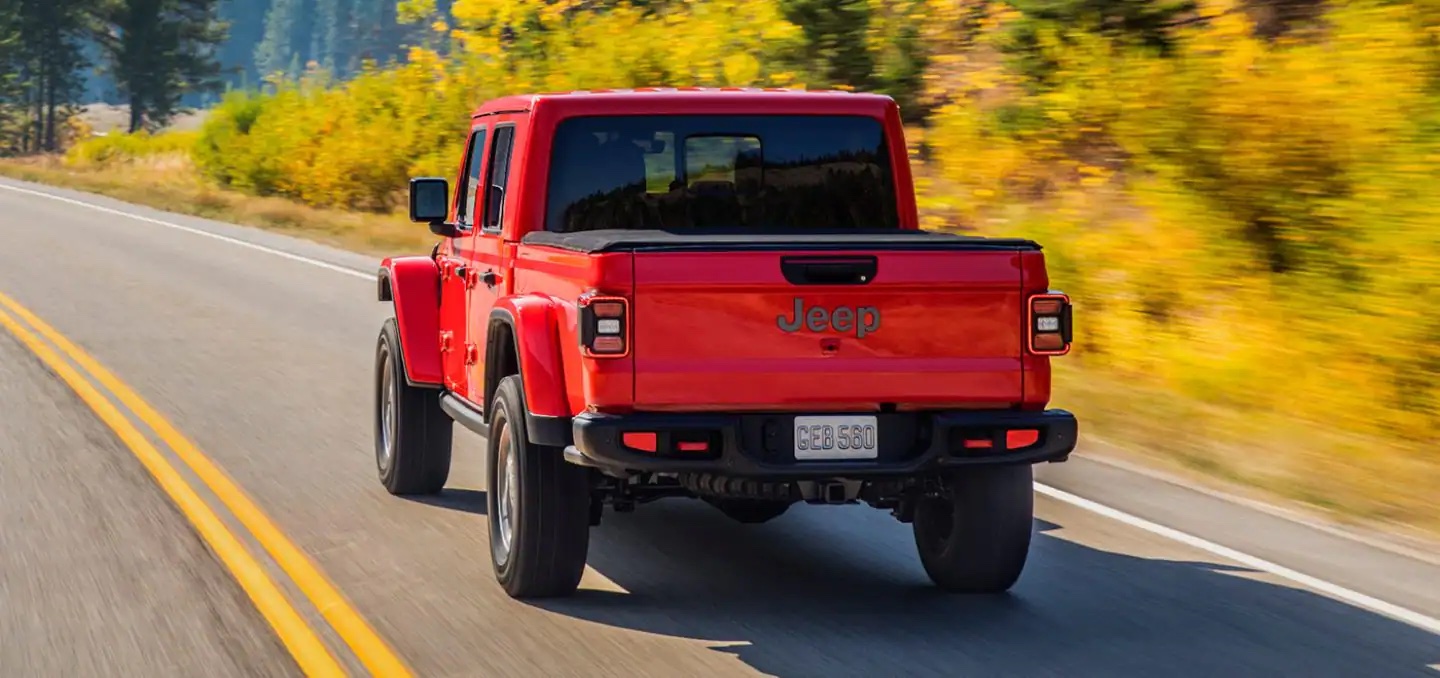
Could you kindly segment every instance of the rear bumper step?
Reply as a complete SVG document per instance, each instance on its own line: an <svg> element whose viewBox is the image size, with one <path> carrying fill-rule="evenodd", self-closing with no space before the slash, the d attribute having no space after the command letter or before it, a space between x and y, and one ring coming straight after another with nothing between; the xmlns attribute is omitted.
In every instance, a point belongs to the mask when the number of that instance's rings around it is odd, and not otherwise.
<svg viewBox="0 0 1440 678"><path fill-rule="evenodd" d="M1077 445L1078 421L1069 411L1054 409L1041 412L990 411L964 411L875 414L880 432L876 459L831 461L796 461L794 453L794 417L808 413L663 414L641 413L627 415L581 414L572 421L574 444L565 449L565 460L622 477L634 472L704 472L730 476L784 479L913 476L951 468L985 465L1029 464L1065 461ZM645 451L625 445L625 433L655 436L655 451ZM1036 431L1033 442L1025 435L1009 437L1007 432Z"/></svg>

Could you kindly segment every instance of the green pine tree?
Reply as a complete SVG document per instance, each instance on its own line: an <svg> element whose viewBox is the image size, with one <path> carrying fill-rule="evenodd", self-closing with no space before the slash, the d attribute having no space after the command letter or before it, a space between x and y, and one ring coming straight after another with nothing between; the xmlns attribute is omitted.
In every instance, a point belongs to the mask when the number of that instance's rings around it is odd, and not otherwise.
<svg viewBox="0 0 1440 678"><path fill-rule="evenodd" d="M350 9L350 3L346 0L316 0L316 15L311 36L311 58L336 77L345 77L349 74L348 64Z"/></svg>
<svg viewBox="0 0 1440 678"><path fill-rule="evenodd" d="M97 37L106 54L111 74L130 109L129 129L133 132L141 129L163 127L181 108L182 98L189 94L212 91L220 85L216 48L226 37L226 26L218 19L217 0L108 0L99 15L103 23Z"/></svg>
<svg viewBox="0 0 1440 678"><path fill-rule="evenodd" d="M23 131L27 126L22 103L25 82L22 77L23 49L20 30L21 13L19 0L0 0L0 156L14 155L23 152L21 140Z"/></svg>
<svg viewBox="0 0 1440 678"><path fill-rule="evenodd" d="M13 30L9 39L5 39L10 65L0 77L12 100L11 122L23 121L18 147L21 152L52 152L58 150L60 125L69 117L84 85L82 70L86 64L83 48L91 7L87 0L10 0L8 8L0 13L11 16Z"/></svg>
<svg viewBox="0 0 1440 678"><path fill-rule="evenodd" d="M263 37L266 18L270 4L269 0L222 0L220 6L220 17L229 27L228 37L219 49L218 57L228 85L244 90L257 79L258 74L255 66L255 50Z"/></svg>
<svg viewBox="0 0 1440 678"><path fill-rule="evenodd" d="M875 68L875 61L867 46L867 35L871 20L871 9L868 0L779 0L781 11L787 20L800 27L804 38L803 53L791 57L807 75L811 84L820 87L846 85L860 89L869 89L873 86L872 74Z"/></svg>
<svg viewBox="0 0 1440 678"><path fill-rule="evenodd" d="M274 0L266 14L262 37L254 52L255 67L261 78L289 72L290 66L298 60L299 56L292 42L292 36L300 14L303 8L301 0Z"/></svg>

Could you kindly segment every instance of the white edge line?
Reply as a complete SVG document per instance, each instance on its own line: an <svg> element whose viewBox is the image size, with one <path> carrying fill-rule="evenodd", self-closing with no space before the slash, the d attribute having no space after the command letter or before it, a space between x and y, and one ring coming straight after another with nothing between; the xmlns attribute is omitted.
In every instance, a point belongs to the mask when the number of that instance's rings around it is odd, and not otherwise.
<svg viewBox="0 0 1440 678"><path fill-rule="evenodd" d="M1278 564L1144 519L1041 483L1035 483L1035 491L1041 494L1132 527L1145 531L1282 578L1357 606L1388 616L1440 636L1440 620L1375 598L1353 590L1304 574Z"/></svg>
<svg viewBox="0 0 1440 678"><path fill-rule="evenodd" d="M1291 569L1278 564L1144 519L1038 482L1033 486L1038 493L1121 523L1282 578L1351 604L1401 621L1440 636L1440 620ZM372 279L372 275L315 259L198 229L38 191L0 184L0 189L33 195L206 237L363 279ZM610 583L609 579L597 571L593 571L602 582Z"/></svg>
<svg viewBox="0 0 1440 678"><path fill-rule="evenodd" d="M1235 490L1222 489L1224 484L1205 484L1172 471L1149 467L1129 461L1119 455L1135 453L1129 448L1089 434L1087 438L1091 448L1097 446L1120 451L1113 453L1077 450L1077 456L1087 461L1138 475L1244 508L1248 508L1272 517L1362 545L1434 566L1440 566L1440 542L1422 538L1406 532L1390 532L1377 528L1378 536L1362 534L1347 526L1330 520L1323 512L1304 505L1284 506L1240 494ZM1409 527L1400 523L1399 528Z"/></svg>
<svg viewBox="0 0 1440 678"><path fill-rule="evenodd" d="M375 276L354 269L242 240L199 229L98 205L84 201L64 197L49 193L1 184L0 189L47 198L58 201L181 231L210 238L253 250L270 254L294 261L304 263L362 279L373 280Z"/></svg>

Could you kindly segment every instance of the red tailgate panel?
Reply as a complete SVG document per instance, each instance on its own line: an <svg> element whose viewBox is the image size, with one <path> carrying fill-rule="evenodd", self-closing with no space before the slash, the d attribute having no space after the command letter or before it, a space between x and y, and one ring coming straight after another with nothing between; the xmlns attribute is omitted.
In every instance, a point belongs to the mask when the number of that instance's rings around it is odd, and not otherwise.
<svg viewBox="0 0 1440 678"><path fill-rule="evenodd" d="M909 407L995 407L1019 402L1022 396L1020 255L1017 251L873 251L879 259L876 277L866 285L793 285L780 273L780 256L821 255L825 252L643 252L635 254L634 354L636 407L642 409L870 409L886 403ZM795 320L796 299L802 305L802 319Z"/></svg>

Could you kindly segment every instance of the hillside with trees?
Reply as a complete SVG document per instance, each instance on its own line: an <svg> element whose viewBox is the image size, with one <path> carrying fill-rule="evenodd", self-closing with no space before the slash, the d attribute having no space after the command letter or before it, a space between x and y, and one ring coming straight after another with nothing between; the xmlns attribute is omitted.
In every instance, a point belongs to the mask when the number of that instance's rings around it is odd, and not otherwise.
<svg viewBox="0 0 1440 678"><path fill-rule="evenodd" d="M367 61L384 64L404 57L404 47L426 31L399 22L394 0L0 0L0 154L58 150L66 125L82 106L96 104L126 107L132 117L121 126L128 131L163 128L178 111L213 106L226 91L257 89L277 77L299 78L307 69L319 67L340 79L355 75Z"/></svg>

